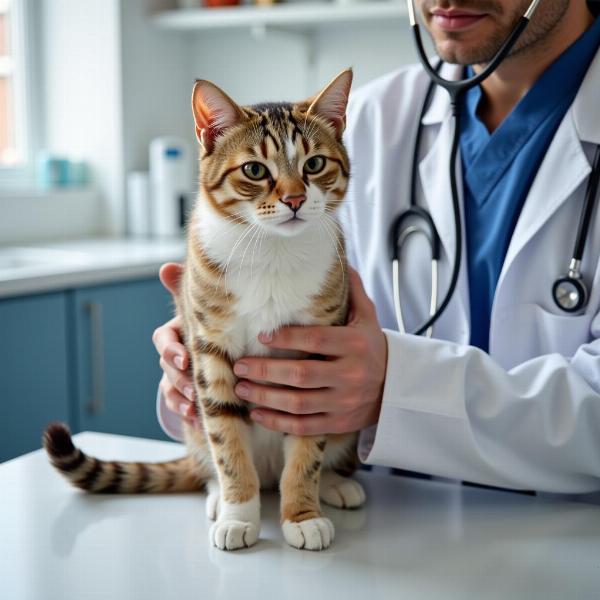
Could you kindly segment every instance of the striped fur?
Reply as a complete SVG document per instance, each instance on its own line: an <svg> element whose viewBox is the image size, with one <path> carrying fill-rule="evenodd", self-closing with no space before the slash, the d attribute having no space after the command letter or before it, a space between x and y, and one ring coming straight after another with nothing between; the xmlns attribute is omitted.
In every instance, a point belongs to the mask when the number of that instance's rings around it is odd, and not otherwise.
<svg viewBox="0 0 600 600"><path fill-rule="evenodd" d="M202 468L190 455L180 459L159 463L126 462L120 461L102 461L87 455L73 445L69 428L64 423L52 423L45 429L43 443L52 464L67 480L80 489L95 493L159 493L200 491L204 489L204 482L212 474L206 468Z"/></svg>
<svg viewBox="0 0 600 600"><path fill-rule="evenodd" d="M281 487L281 515L287 542L300 548L321 549L331 542L334 527L321 515L320 496L340 506L356 506L361 493L345 499L340 475L326 478L340 489L320 490L320 472L349 474L357 463L356 434L299 438L270 431L252 423L249 417L250 406L235 395L234 361L248 355L300 357L299 353L271 351L257 340L259 332L271 332L285 325L343 325L347 319L349 291L344 241L335 213L343 199L350 175L349 160L341 140L351 72L343 72L316 97L296 104L282 102L240 107L213 84L197 82L192 102L200 144L200 189L187 231L187 257L176 305L182 318L184 341L190 353L201 429L184 428L189 457L160 466L137 463L101 463L74 448L67 430L56 425L48 429L44 443L53 463L73 484L93 492L183 491L201 488L206 480L217 481L220 496L218 518L210 533L213 544L228 550L253 544L259 536L259 489ZM313 539L315 530L326 536L312 547L302 536Z"/></svg>

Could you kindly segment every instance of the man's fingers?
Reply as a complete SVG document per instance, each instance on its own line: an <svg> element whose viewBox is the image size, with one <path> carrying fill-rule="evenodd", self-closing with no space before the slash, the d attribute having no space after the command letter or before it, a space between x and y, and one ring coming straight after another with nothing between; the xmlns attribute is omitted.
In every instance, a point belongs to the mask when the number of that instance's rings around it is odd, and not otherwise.
<svg viewBox="0 0 600 600"><path fill-rule="evenodd" d="M234 372L237 376L256 381L267 382L286 385L299 388L316 388L331 387L338 379L336 369L333 362L312 360L306 359L300 360L272 359L247 357L234 364Z"/></svg>
<svg viewBox="0 0 600 600"><path fill-rule="evenodd" d="M334 391L329 389L315 390L303 390L281 387L270 387L243 380L236 385L235 390L236 395L242 399L262 407L269 408L294 414L314 414L328 412L336 407L336 397Z"/></svg>
<svg viewBox="0 0 600 600"><path fill-rule="evenodd" d="M346 354L349 348L353 347L357 340L358 334L350 328L341 326L287 326L272 333L270 338L263 334L259 335L259 340L264 344L270 347L303 351L313 354L320 354L328 356L342 356Z"/></svg>
<svg viewBox="0 0 600 600"><path fill-rule="evenodd" d="M305 416L296 416L274 410L264 409L256 410L251 411L251 418L266 428L298 436L320 435L330 433L339 433L338 428L337 421L325 413Z"/></svg>
<svg viewBox="0 0 600 600"><path fill-rule="evenodd" d="M162 357L159 364L163 370L165 375L172 386L176 388L179 392L189 400L194 400L194 390L192 380L187 371L182 371L174 367L163 359Z"/></svg>
<svg viewBox="0 0 600 600"><path fill-rule="evenodd" d="M160 269L159 274L159 278L164 287L175 297L178 292L180 280L183 270L183 265L176 263L165 263Z"/></svg>
<svg viewBox="0 0 600 600"><path fill-rule="evenodd" d="M172 343L181 343L181 318L177 316L172 319L158 328L153 332L152 339L158 353L162 356L167 346Z"/></svg>
<svg viewBox="0 0 600 600"><path fill-rule="evenodd" d="M162 394L165 400L165 404L169 410L186 418L193 418L195 415L195 407L194 403L180 393L177 389L168 379L164 374L159 386Z"/></svg>
<svg viewBox="0 0 600 600"><path fill-rule="evenodd" d="M166 363L181 371L186 371L189 366L189 355L184 345L177 341L174 341L165 346L162 353L162 357Z"/></svg>

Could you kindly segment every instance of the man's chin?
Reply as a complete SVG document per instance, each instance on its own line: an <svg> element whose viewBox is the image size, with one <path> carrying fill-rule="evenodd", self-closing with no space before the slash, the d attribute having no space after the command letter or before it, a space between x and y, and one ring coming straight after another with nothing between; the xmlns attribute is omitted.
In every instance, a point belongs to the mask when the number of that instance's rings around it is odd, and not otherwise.
<svg viewBox="0 0 600 600"><path fill-rule="evenodd" d="M473 43L465 43L464 41L450 40L445 40L436 44L436 51L439 57L446 63L461 65L465 66L476 64L487 64L493 57L494 53L487 50L479 44Z"/></svg>

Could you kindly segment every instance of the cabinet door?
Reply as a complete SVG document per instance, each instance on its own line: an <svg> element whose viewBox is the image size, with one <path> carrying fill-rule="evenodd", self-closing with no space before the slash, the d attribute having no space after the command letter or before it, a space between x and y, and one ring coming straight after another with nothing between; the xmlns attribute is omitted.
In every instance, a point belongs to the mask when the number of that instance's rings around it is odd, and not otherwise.
<svg viewBox="0 0 600 600"><path fill-rule="evenodd" d="M67 368L67 304L65 295L61 293L0 300L0 462L40 448L42 432L49 422L55 420L69 421L69 382Z"/></svg>
<svg viewBox="0 0 600 600"><path fill-rule="evenodd" d="M161 374L159 359L151 340L154 329L172 316L172 300L158 280L153 279L121 283L75 290L76 341L78 361L78 429L162 439L167 439L158 424L155 407L156 393Z"/></svg>

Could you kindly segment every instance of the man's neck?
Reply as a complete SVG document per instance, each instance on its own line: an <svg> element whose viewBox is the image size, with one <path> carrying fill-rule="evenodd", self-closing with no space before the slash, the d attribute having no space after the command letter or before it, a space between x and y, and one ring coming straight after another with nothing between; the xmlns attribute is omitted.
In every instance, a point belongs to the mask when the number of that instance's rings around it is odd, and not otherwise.
<svg viewBox="0 0 600 600"><path fill-rule="evenodd" d="M481 84L483 95L478 111L478 115L490 133L494 131L550 65L593 24L593 17L584 2L572 2L560 23L540 42L505 60L496 71ZM482 70L483 65L476 65L473 70L477 73Z"/></svg>

